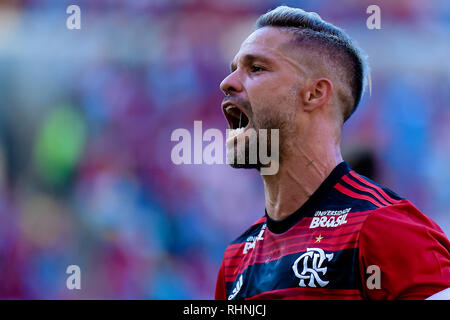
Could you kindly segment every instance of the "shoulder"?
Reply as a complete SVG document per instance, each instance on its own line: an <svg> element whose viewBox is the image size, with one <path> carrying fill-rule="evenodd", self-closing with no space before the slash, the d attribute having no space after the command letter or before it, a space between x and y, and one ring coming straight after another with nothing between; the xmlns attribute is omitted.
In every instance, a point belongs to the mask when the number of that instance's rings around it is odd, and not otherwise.
<svg viewBox="0 0 450 320"><path fill-rule="evenodd" d="M400 203L375 210L368 215L361 229L359 237L360 259L364 271L369 266L376 265L381 271L381 290L365 290L366 295L374 299L424 299L450 286L450 244L445 234L434 221L422 213L413 204L403 199Z"/></svg>
<svg viewBox="0 0 450 320"><path fill-rule="evenodd" d="M255 221L251 226L240 235L231 242L230 245L241 243L248 241L250 241L252 237L256 237L265 224L266 222L266 217L264 216Z"/></svg>
<svg viewBox="0 0 450 320"><path fill-rule="evenodd" d="M361 224L359 236L360 253L364 260L370 264L380 264L389 265L389 270L397 268L402 264L409 264L410 270L414 270L413 263L421 266L420 261L426 261L429 266L433 265L435 272L447 272L450 260L450 244L445 234L437 224L429 217L423 213L413 204L408 200L389 189L369 179L351 171L342 179L341 191L349 197L353 197L362 206L366 206L368 210ZM431 269L426 271L431 272Z"/></svg>
<svg viewBox="0 0 450 320"><path fill-rule="evenodd" d="M366 193L370 193L370 197L365 199L374 205L374 209L368 211L360 228L359 237L359 256L361 270L366 270L370 266L377 266L381 273L381 287L375 289L364 286L364 295L371 299L424 299L450 286L450 243L446 235L432 219L423 213L407 199L400 197L392 191L366 178L356 179L369 186Z"/></svg>
<svg viewBox="0 0 450 320"><path fill-rule="evenodd" d="M255 246L258 240L262 239L262 234L266 227L266 217L264 216L257 220L244 232L232 241L227 247L224 254L224 261L229 261L237 262L233 259L240 259L240 257Z"/></svg>
<svg viewBox="0 0 450 320"><path fill-rule="evenodd" d="M392 238L406 238L406 241L410 241L419 236L422 238L438 238L445 237L445 235L439 226L430 218L424 214L418 209L408 200L405 199L395 204L373 210L367 217L361 231L363 234L368 236L376 231L376 237L381 240L385 237Z"/></svg>
<svg viewBox="0 0 450 320"><path fill-rule="evenodd" d="M381 185L366 177L359 174L352 170L349 170L347 174L344 175L334 187L331 196L340 202L348 203L353 209L352 211L368 211L394 205L399 203L405 199L386 187Z"/></svg>
<svg viewBox="0 0 450 320"><path fill-rule="evenodd" d="M383 254L406 258L410 259L414 256L419 256L426 261L441 259L435 257L444 257L449 263L450 255L450 244L446 235L438 225L434 221L419 210L409 200L404 200L396 204L380 208L371 212L366 218L361 228L360 235L360 244L361 250L367 254L369 253L374 256Z"/></svg>

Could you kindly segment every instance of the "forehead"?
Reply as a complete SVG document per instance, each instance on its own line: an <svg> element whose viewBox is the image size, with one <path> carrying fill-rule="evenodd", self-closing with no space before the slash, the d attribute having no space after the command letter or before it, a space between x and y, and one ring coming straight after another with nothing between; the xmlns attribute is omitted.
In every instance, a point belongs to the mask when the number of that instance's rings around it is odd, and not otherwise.
<svg viewBox="0 0 450 320"><path fill-rule="evenodd" d="M279 63L286 63L298 67L298 61L290 51L287 45L292 39L292 35L277 28L273 27L264 27L253 32L242 44L232 63L232 67L236 65L239 61L247 58L248 57L258 57Z"/></svg>

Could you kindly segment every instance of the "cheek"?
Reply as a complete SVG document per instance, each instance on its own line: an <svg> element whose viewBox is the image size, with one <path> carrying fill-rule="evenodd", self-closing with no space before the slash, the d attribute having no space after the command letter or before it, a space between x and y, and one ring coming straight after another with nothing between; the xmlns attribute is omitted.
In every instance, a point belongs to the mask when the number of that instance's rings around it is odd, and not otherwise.
<svg viewBox="0 0 450 320"><path fill-rule="evenodd" d="M254 115L252 120L252 125L257 129L265 129L274 128L280 129L280 138L290 134L295 130L297 118L296 108L292 101L287 101L286 97L279 99L273 103L263 101L254 108Z"/></svg>
<svg viewBox="0 0 450 320"><path fill-rule="evenodd" d="M253 113L256 115L261 112L268 113L276 112L285 114L286 113L291 114L295 112L298 102L298 91L296 87L290 87L290 88L283 84L276 84L273 86L255 89L248 92L249 101L251 105Z"/></svg>
<svg viewBox="0 0 450 320"><path fill-rule="evenodd" d="M247 88L247 92L249 96L253 97L253 99L263 101L272 100L283 95L283 91L287 90L285 84L276 78L272 79L269 76L268 79L264 81L260 81L251 83Z"/></svg>
<svg viewBox="0 0 450 320"><path fill-rule="evenodd" d="M278 84L272 85L271 86L267 85L259 86L253 86L247 90L249 103L250 103L253 115L256 118L262 114L260 113L266 113L275 107L278 107L282 94L280 86Z"/></svg>
<svg viewBox="0 0 450 320"><path fill-rule="evenodd" d="M272 73L257 78L250 79L245 83L247 96L251 113L251 117L250 121L255 128L273 128L278 126L282 123L285 125L295 121L295 113L299 95L298 83L291 78L287 77L281 77Z"/></svg>
<svg viewBox="0 0 450 320"><path fill-rule="evenodd" d="M248 79L248 82L245 84L247 93L251 102L266 103L275 103L286 102L287 98L292 98L294 91L298 93L298 83L291 78L286 76L282 77L274 73L272 74L268 73L267 75L263 75L256 79Z"/></svg>

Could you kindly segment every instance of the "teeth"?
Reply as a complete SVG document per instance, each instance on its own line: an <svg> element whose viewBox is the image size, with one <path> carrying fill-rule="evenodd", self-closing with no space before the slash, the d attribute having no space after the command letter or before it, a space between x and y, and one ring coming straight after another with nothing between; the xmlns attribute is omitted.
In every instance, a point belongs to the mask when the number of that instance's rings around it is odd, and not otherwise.
<svg viewBox="0 0 450 320"><path fill-rule="evenodd" d="M225 110L227 112L228 112L233 108L237 108L237 107L233 105L230 105L226 107Z"/></svg>
<svg viewBox="0 0 450 320"><path fill-rule="evenodd" d="M238 128L234 129L229 129L228 138L234 137L244 131L246 129L243 127L241 127L242 119L242 114L243 114L237 106L233 105L230 105L225 108L225 112L226 112L232 117L239 120L239 124L238 125L235 121L233 126L238 126Z"/></svg>

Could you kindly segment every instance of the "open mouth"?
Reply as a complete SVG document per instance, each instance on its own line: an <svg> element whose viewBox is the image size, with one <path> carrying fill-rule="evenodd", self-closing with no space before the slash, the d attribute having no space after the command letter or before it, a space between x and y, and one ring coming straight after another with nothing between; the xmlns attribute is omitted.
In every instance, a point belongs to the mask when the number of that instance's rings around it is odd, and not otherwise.
<svg viewBox="0 0 450 320"><path fill-rule="evenodd" d="M230 104L225 107L224 108L224 113L229 125L230 129L229 134L229 138L233 137L237 135L245 130L249 123L249 119L245 113L241 111L241 109L236 106L232 104Z"/></svg>

